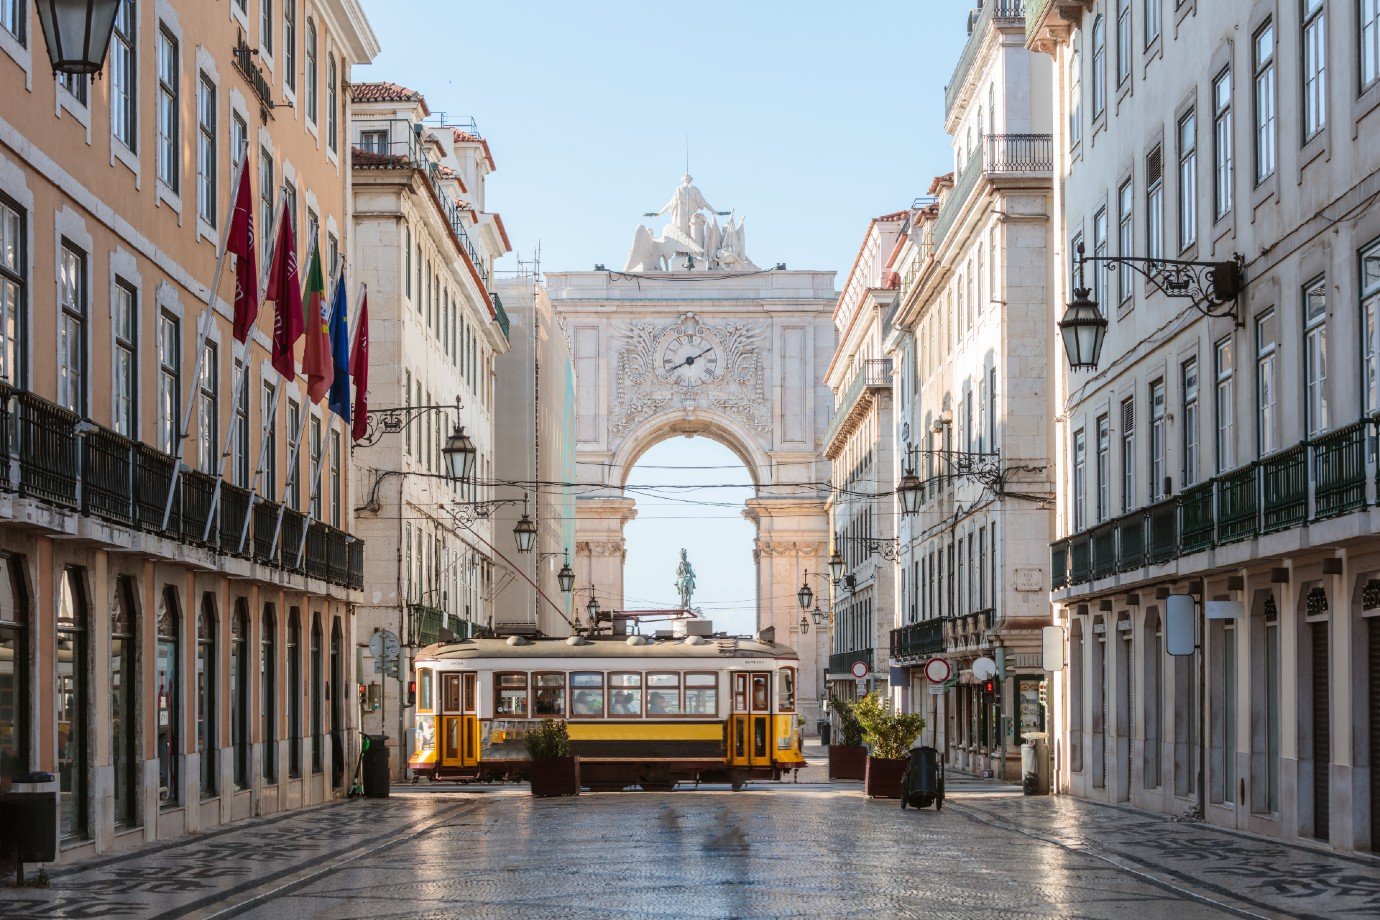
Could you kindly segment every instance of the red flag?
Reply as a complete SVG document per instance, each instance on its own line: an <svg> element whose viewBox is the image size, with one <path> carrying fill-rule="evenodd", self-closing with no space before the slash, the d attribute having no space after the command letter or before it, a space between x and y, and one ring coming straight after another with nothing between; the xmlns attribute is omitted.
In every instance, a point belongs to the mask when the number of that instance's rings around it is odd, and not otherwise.
<svg viewBox="0 0 1380 920"><path fill-rule="evenodd" d="M227 243L227 251L236 257L236 288L234 300L234 338L242 344L246 341L257 318L258 310L258 273L249 171L247 165L241 167L241 175Z"/></svg>
<svg viewBox="0 0 1380 920"><path fill-rule="evenodd" d="M285 203L269 277L266 299L275 302L275 315L272 354L272 366L289 381L296 377L294 345L304 332L304 322L301 292L296 255L296 245L291 216Z"/></svg>
<svg viewBox="0 0 1380 920"><path fill-rule="evenodd" d="M329 392L333 377L333 364L330 351L329 318L319 249L314 249L307 272L305 314L306 344L303 359L303 371L308 380L308 395L312 403L317 403Z"/></svg>
<svg viewBox="0 0 1380 920"><path fill-rule="evenodd" d="M359 312L350 362L350 373L355 383L355 397L352 422L352 436L354 441L359 441L365 436L367 428L368 369L369 335L368 329L369 325L367 292L366 288Z"/></svg>

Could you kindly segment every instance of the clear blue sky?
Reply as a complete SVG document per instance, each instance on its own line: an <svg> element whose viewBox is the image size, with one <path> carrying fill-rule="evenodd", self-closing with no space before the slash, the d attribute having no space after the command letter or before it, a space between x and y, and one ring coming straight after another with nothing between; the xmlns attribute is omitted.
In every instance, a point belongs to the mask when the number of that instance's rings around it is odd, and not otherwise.
<svg viewBox="0 0 1380 920"><path fill-rule="evenodd" d="M394 81L424 94L432 110L457 119L474 116L498 164L487 188L487 208L501 212L517 253L527 259L541 243L543 270L585 270L600 262L621 269L636 225L668 199L683 172L688 134L691 174L713 207L746 217L748 253L758 264L838 271L840 286L871 217L909 205L953 161L943 126L943 90L966 40L967 0L695 3L600 2L465 3L436 0L362 0L383 48L375 64L355 69L354 80ZM700 578L695 601L724 628L743 633L752 630L755 589L751 526L739 514L751 480L731 452L709 440L676 438L644 455L629 483L739 484L743 488L638 495L639 518L626 528L629 545L625 590L628 607L672 606L679 549L686 546Z"/></svg>
<svg viewBox="0 0 1380 920"><path fill-rule="evenodd" d="M749 255L759 264L846 271L869 218L910 204L952 161L942 124L943 92L966 37L967 0L695 3L599 2L454 3L437 0L362 0L383 49L375 64L355 69L354 79L396 81L424 94L433 111L475 118L498 163L488 189L488 208L502 213L515 249L526 258L540 240L545 270L589 269L597 261L620 269L642 212L657 209L668 199L684 169L686 134L695 182L714 206L746 217Z"/></svg>

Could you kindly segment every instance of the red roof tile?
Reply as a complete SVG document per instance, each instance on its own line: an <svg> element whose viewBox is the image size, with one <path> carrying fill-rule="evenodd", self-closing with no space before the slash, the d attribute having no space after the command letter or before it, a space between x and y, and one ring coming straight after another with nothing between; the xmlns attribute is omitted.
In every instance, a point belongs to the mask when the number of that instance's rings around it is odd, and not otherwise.
<svg viewBox="0 0 1380 920"><path fill-rule="evenodd" d="M425 99L420 93L395 83L387 82L354 83L352 90L352 101L364 103L375 102L418 102L427 116L431 114Z"/></svg>

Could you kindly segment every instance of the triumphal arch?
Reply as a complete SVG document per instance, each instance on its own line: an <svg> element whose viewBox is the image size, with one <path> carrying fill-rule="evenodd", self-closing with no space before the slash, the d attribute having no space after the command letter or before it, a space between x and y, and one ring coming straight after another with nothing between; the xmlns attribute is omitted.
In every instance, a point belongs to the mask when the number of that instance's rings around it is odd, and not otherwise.
<svg viewBox="0 0 1380 920"><path fill-rule="evenodd" d="M812 628L802 636L796 594L806 571L825 572L830 543L827 509L829 466L823 455L824 435L833 406L831 393L821 382L834 349L834 272L759 267L746 256L745 223L732 213L715 211L687 175L662 210L644 216L668 218L659 235L640 225L622 270L547 273L547 289L568 337L575 364L577 477L575 566L578 586L591 586L602 609L623 610L624 526L636 516L636 503L622 488L639 457L659 441L682 435L710 437L731 449L747 467L756 488L742 514L756 525L757 628L775 627L777 640L799 649L801 712L812 721L817 715L827 654L827 629ZM812 589L823 596L824 583L812 579Z"/></svg>

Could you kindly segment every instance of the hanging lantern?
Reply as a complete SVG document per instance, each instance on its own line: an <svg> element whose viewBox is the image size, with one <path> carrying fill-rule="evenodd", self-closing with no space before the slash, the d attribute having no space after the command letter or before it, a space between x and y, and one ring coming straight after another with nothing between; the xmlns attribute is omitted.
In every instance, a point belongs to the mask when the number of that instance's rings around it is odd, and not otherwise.
<svg viewBox="0 0 1380 920"><path fill-rule="evenodd" d="M912 467L907 467L898 484L896 490L903 514L907 516L912 516L918 513L923 495L923 484Z"/></svg>
<svg viewBox="0 0 1380 920"><path fill-rule="evenodd" d="M571 593L573 589L575 578L575 573L569 564L567 555L565 562L557 574L557 578L560 589L563 593Z"/></svg>
<svg viewBox="0 0 1380 920"><path fill-rule="evenodd" d="M812 589L809 587L808 582L803 582L797 594L799 605L802 609L807 610L812 606L814 595Z"/></svg>
<svg viewBox="0 0 1380 920"><path fill-rule="evenodd" d="M103 69L116 18L123 0L37 0L37 11L53 72L76 75L96 75Z"/></svg>
<svg viewBox="0 0 1380 920"><path fill-rule="evenodd" d="M476 447L466 433L462 425L458 425L442 449L443 459L451 478L460 481L466 481L472 476L477 455Z"/></svg>
<svg viewBox="0 0 1380 920"><path fill-rule="evenodd" d="M836 585L842 579L845 565L844 561L837 549L835 549L829 558L828 565L830 570L832 582Z"/></svg>
<svg viewBox="0 0 1380 920"><path fill-rule="evenodd" d="M807 615L802 615L799 622L799 629L802 635L808 633L810 628L810 619Z"/></svg>
<svg viewBox="0 0 1380 920"><path fill-rule="evenodd" d="M1058 324L1071 370L1091 370L1097 367L1106 333L1108 322L1090 296L1090 290L1085 287L1075 288L1073 301L1069 303L1065 314Z"/></svg>

